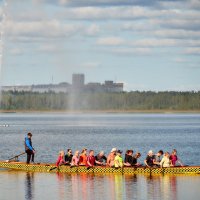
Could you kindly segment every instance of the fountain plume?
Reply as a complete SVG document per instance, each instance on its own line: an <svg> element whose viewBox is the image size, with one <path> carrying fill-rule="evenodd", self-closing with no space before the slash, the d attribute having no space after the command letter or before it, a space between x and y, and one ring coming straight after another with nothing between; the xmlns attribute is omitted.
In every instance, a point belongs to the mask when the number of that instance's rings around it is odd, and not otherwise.
<svg viewBox="0 0 200 200"><path fill-rule="evenodd" d="M2 94L2 89L1 91L2 83L2 76L3 60L4 46L5 36L5 32L6 16L6 12L8 4L6 0L3 1L2 12L1 22L0 37L0 104L1 106Z"/></svg>

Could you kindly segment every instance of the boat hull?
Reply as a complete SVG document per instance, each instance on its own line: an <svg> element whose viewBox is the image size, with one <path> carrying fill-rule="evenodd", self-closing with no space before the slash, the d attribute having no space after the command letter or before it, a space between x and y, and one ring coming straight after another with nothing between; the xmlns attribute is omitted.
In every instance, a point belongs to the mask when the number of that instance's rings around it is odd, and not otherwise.
<svg viewBox="0 0 200 200"><path fill-rule="evenodd" d="M180 167L160 168L134 167L126 167L117 169L108 167L98 167L89 168L82 166L76 167L72 167L63 165L58 168L53 164L28 164L20 162L8 162L0 161L0 168L4 168L16 170L30 171L33 172L46 172L53 173L51 172L72 173L89 173L110 174L139 174L200 174L200 166L194 166Z"/></svg>

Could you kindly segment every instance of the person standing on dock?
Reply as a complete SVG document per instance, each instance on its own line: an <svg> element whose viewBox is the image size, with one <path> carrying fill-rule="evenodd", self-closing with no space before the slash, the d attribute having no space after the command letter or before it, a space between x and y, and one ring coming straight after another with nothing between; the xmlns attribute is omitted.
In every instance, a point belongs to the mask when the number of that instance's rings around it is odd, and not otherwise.
<svg viewBox="0 0 200 200"><path fill-rule="evenodd" d="M32 142L31 137L32 139L32 133L29 132L25 138L25 151L27 154L27 159L26 163L28 164L30 163L30 159L33 164L34 162L34 158L35 150L32 146Z"/></svg>

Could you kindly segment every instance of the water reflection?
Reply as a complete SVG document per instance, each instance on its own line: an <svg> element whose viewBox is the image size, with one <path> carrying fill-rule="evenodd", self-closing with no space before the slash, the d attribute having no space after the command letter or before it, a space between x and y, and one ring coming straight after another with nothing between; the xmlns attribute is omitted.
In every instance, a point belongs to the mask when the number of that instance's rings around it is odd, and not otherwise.
<svg viewBox="0 0 200 200"><path fill-rule="evenodd" d="M170 200L175 200L180 199L180 193L185 192L185 188L181 188L182 183L182 177L185 177L185 180L190 180L190 176L166 176L157 175L153 176L137 175L130 175L112 174L108 175L88 174L68 174L56 173L56 181L55 180L55 175L52 173L51 181L47 184L53 184L52 190L47 191L43 191L47 199L52 199L53 195L60 200L66 199L81 200L107 199L112 200L121 200L125 199L127 200L142 199L159 200L157 199ZM34 173L26 173L26 191L25 198L30 200L37 199L37 190L42 190L40 189L34 186ZM200 180L192 177L196 182L200 184Z"/></svg>
<svg viewBox="0 0 200 200"><path fill-rule="evenodd" d="M170 187L171 185L169 193L171 190L171 198L172 200L176 200L177 198L177 180L175 176L171 176L170 179Z"/></svg>
<svg viewBox="0 0 200 200"><path fill-rule="evenodd" d="M83 174L77 175L79 174L74 174L71 176L72 188L72 199L80 199L84 200L91 199L95 199L94 194L95 189L96 191L95 182L95 176L87 174Z"/></svg>
<svg viewBox="0 0 200 200"><path fill-rule="evenodd" d="M28 200L32 200L34 197L34 173L32 172L28 172L26 173L25 186L25 199Z"/></svg>
<svg viewBox="0 0 200 200"><path fill-rule="evenodd" d="M168 199L172 200L176 200L177 198L177 190L176 183L177 177L175 176L162 176L159 175L155 176L147 176L144 180L145 183L144 186L146 193L146 194L145 198L150 199L159 199L168 200Z"/></svg>
<svg viewBox="0 0 200 200"><path fill-rule="evenodd" d="M168 200L166 199L177 200L177 176L156 176L126 175L102 175L80 174L70 174L72 175L61 174L57 174L58 179L59 193L59 199L64 199L68 193L70 194L70 198L75 200L78 199L86 200L91 199L108 199L112 200L131 199L137 199L139 198L144 199L159 199ZM68 182L67 187L64 183Z"/></svg>
<svg viewBox="0 0 200 200"><path fill-rule="evenodd" d="M125 194L126 199L137 199L138 193L137 195L138 191L142 188L138 187L137 186L137 182L139 181L137 177L137 175L132 175L134 176L126 176L124 177L125 187L125 192L126 196Z"/></svg>
<svg viewBox="0 0 200 200"><path fill-rule="evenodd" d="M115 179L114 178L115 184L115 198L116 200L120 200L123 199L124 191L124 179L123 181L124 177L125 176L119 175L114 175Z"/></svg>
<svg viewBox="0 0 200 200"><path fill-rule="evenodd" d="M78 176L79 175L75 174L71 176L72 188L72 199L78 199L78 196L80 195L79 192L80 194L79 190L80 186L78 185L80 185ZM82 193L84 193L85 189L84 191L84 188Z"/></svg>
<svg viewBox="0 0 200 200"><path fill-rule="evenodd" d="M61 173L56 173L58 182L58 186L59 192L58 190L59 198L60 199L64 199L65 195L65 174Z"/></svg>

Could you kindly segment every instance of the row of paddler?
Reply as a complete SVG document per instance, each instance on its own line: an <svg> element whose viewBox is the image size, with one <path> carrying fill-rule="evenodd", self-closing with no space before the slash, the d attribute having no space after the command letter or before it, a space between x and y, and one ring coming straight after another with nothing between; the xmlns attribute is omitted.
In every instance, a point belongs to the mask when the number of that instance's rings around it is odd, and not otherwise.
<svg viewBox="0 0 200 200"><path fill-rule="evenodd" d="M133 155L133 150L128 150L126 151L124 159L122 157L122 151L115 148L112 148L112 149L107 157L105 155L104 151L100 151L95 157L94 150L89 150L89 152L88 153L86 148L84 148L80 154L78 150L74 152L74 156L71 149L67 149L66 155L64 151L60 151L57 159L56 164L57 167L61 165L80 166L85 166L89 167L98 166L104 166L113 167L117 168L126 166L129 167L133 166L137 167L138 166L142 166L142 164L138 162L138 158L142 157L141 156L140 151ZM165 167L176 166L178 162L181 166L183 166L182 162L178 159L176 149L174 149L170 155L169 152L162 153L164 152L160 149L155 155L152 150L149 151L144 161L144 165L148 167Z"/></svg>

